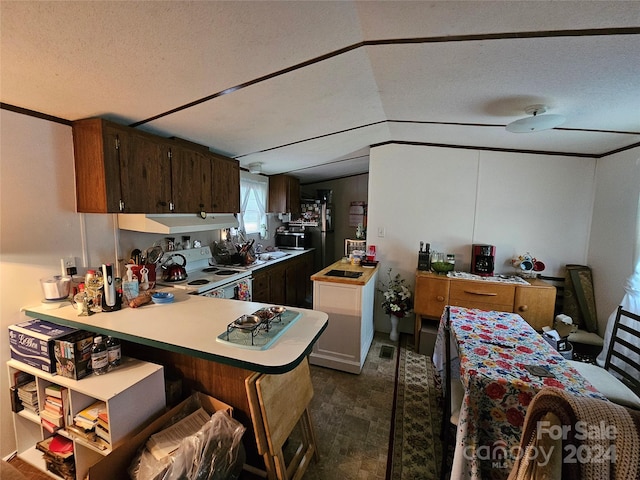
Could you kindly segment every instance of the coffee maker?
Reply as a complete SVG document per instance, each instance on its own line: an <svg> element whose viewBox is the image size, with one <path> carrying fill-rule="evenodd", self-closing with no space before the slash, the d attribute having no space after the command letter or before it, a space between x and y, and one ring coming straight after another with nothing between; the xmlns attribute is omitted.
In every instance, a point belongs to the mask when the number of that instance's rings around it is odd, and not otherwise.
<svg viewBox="0 0 640 480"><path fill-rule="evenodd" d="M496 247L491 245L481 244L474 244L472 247L472 252L471 273L481 276L492 276L494 272Z"/></svg>

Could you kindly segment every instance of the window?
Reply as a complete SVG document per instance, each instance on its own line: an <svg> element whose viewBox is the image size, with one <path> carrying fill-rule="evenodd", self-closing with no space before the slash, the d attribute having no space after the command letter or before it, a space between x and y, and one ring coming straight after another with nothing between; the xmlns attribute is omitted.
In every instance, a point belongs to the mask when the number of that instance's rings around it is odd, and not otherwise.
<svg viewBox="0 0 640 480"><path fill-rule="evenodd" d="M247 172L241 171L240 182L240 197L241 203L240 228L248 234L262 233L261 225L267 225L266 207L268 192L268 178L260 175L255 175Z"/></svg>

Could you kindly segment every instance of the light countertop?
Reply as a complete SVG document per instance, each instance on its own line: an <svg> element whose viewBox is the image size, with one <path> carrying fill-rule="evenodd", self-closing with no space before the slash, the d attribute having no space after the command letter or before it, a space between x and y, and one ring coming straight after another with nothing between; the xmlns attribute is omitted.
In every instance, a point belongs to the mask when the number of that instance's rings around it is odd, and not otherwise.
<svg viewBox="0 0 640 480"><path fill-rule="evenodd" d="M172 289L176 300L169 304L148 304L135 309L127 307L115 312L103 312L88 316L78 316L77 311L70 305L52 310L44 305L22 308L27 316L41 319L154 347L263 373L283 373L294 369L311 350L313 345L327 326L329 316L324 312L288 306L288 310L299 312L303 315L267 350L252 350L217 342L216 337L225 331L228 324L244 314L250 314L263 307L274 306L269 304L203 297Z"/></svg>

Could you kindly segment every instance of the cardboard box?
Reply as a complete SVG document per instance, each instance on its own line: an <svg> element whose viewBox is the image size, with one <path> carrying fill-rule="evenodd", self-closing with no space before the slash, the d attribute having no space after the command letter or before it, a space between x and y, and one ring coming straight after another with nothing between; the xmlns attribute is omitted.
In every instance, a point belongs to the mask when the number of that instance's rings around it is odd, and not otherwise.
<svg viewBox="0 0 640 480"><path fill-rule="evenodd" d="M569 343L566 337L561 339L557 334L553 334L549 332L543 332L542 335L546 342L550 344L557 351L561 352L569 350Z"/></svg>
<svg viewBox="0 0 640 480"><path fill-rule="evenodd" d="M9 331L9 335L11 358L19 361L48 373L56 374L56 369L54 350L54 346L55 340L78 331L77 329L70 327L59 325L39 319L31 319L8 327Z"/></svg>
<svg viewBox="0 0 640 480"><path fill-rule="evenodd" d="M417 353L423 354L429 357L433 357L434 348L437 336L438 330L438 325L435 321L433 325L424 324L421 328L420 333L419 352Z"/></svg>
<svg viewBox="0 0 640 480"><path fill-rule="evenodd" d="M92 373L91 366L91 351L94 337L93 333L85 331L79 331L55 341L56 374L77 380L83 378Z"/></svg>
<svg viewBox="0 0 640 480"><path fill-rule="evenodd" d="M168 421L180 411L189 400L185 400L170 410L133 432L129 439L115 448L111 453L89 468L89 480L111 480L115 478L129 478L127 471L137 452L139 447L145 443L151 435L161 430L168 422ZM219 410L225 410L232 416L233 408L229 405L202 393L198 393L202 406L210 415Z"/></svg>

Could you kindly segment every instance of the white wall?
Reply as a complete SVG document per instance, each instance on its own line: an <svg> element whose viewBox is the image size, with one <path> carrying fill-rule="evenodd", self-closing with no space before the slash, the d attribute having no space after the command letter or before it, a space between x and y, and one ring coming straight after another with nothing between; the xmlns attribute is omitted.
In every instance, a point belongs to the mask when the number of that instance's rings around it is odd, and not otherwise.
<svg viewBox="0 0 640 480"><path fill-rule="evenodd" d="M377 243L383 278L390 266L413 286L420 240L430 243L432 249L456 254L456 269L469 271L472 243L488 243L497 247L496 273L514 273L508 261L514 255L529 252L547 265L544 275L563 276L563 266L568 263L586 263L594 193L595 160L571 157L535 155L400 145L387 145L371 149L369 180L369 230L368 241ZM390 331L387 317L379 306L376 312L376 330ZM402 321L401 331L413 332L413 315ZM377 236L380 229L384 230L384 237Z"/></svg>
<svg viewBox="0 0 640 480"><path fill-rule="evenodd" d="M42 296L39 278L60 273L60 257L74 256L93 265L114 261L115 253L112 215L83 215L75 213L75 191L71 127L7 111L0 109L0 221L0 362L3 366L10 357L7 326L26 319L20 312L21 307L40 303ZM8 391L9 386L5 367L0 375L0 421L2 425L0 433L0 455L4 457L15 450Z"/></svg>
<svg viewBox="0 0 640 480"><path fill-rule="evenodd" d="M597 161L595 202L588 255L588 264L593 268L594 285L599 323L599 331L603 334L607 318L617 307L624 295L624 283L631 274L640 254L640 147L601 159Z"/></svg>

